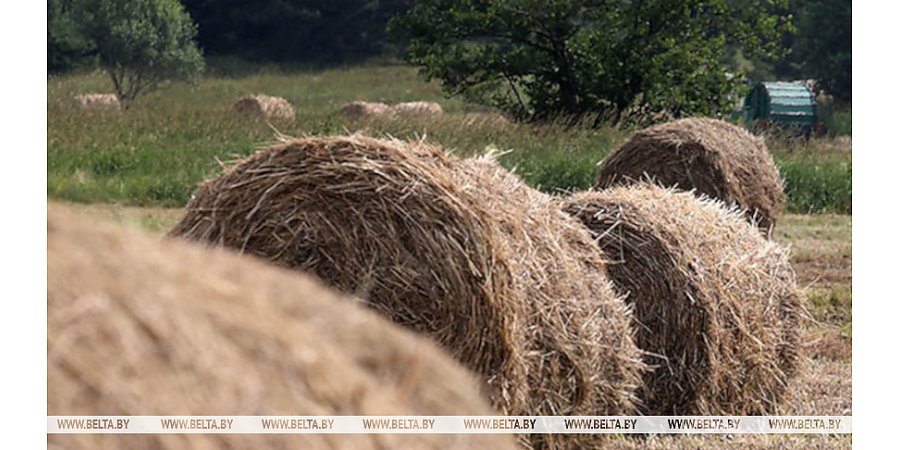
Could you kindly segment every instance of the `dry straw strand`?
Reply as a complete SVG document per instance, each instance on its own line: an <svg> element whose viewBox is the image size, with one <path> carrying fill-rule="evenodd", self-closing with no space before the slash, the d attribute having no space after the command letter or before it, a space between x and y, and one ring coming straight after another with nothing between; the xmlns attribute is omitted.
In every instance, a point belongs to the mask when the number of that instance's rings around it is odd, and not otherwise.
<svg viewBox="0 0 900 450"><path fill-rule="evenodd" d="M184 217L169 234L241 250L287 267L312 272L340 290L364 297L370 306L399 323L433 337L460 360L484 377L495 405L507 414L620 414L633 412L634 393L640 381L641 357L631 337L629 311L613 293L603 271L603 263L586 229L559 210L550 198L530 188L490 160L461 161L428 144L350 136L302 139L281 144L257 153L199 188ZM526 444L541 448L579 448L596 440L596 436L535 436Z"/></svg>
<svg viewBox="0 0 900 450"><path fill-rule="evenodd" d="M664 186L695 192L738 206L745 211L745 217L767 234L783 212L786 200L782 180L773 159L762 138L757 137L742 128L721 120L705 118L687 118L652 126L637 133L627 142L603 161L594 184L595 190L650 180Z"/></svg>
<svg viewBox="0 0 900 450"><path fill-rule="evenodd" d="M48 210L48 409L49 415L493 415L474 377L428 340L413 335L306 276L221 250L211 250L171 240L163 242L116 226L85 221L52 205ZM263 448L366 449L399 448L432 449L515 448L508 436L382 435L196 435L52 435L49 444L78 449L147 448Z"/></svg>
<svg viewBox="0 0 900 450"><path fill-rule="evenodd" d="M655 369L644 376L643 413L651 415L743 415L776 413L800 361L800 323L805 313L787 250L762 236L735 211L716 201L646 183L595 192L577 193L561 202L564 210L580 220L593 234L609 261L607 272L618 290L634 308L638 346L647 353L647 363Z"/></svg>

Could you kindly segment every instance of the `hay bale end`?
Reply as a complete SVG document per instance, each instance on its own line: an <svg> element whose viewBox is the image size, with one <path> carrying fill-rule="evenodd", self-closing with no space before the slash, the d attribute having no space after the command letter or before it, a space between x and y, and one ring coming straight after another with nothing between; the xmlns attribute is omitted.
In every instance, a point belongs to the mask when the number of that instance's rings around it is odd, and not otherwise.
<svg viewBox="0 0 900 450"><path fill-rule="evenodd" d="M608 274L619 292L634 309L638 346L647 353L647 364L655 368L644 376L643 413L650 415L740 415L775 414L801 359L800 326L804 313L803 298L797 286L786 249L762 237L754 227L746 223L737 211L724 208L721 203L649 184L640 184L594 192L579 193L561 201L563 209L590 229L608 260Z"/></svg>

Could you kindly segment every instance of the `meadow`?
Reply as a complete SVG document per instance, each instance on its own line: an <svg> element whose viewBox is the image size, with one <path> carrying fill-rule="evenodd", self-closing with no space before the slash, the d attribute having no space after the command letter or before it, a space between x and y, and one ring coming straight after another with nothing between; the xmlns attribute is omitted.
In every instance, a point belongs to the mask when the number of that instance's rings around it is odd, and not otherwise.
<svg viewBox="0 0 900 450"><path fill-rule="evenodd" d="M460 154L500 152L502 165L515 170L527 183L550 193L589 188L598 162L627 139L635 129L610 125L598 128L557 124L517 124L499 118L495 112L443 97L437 84L423 82L410 67L398 66L364 66L349 68L286 71L274 68L211 74L195 85L175 85L146 97L126 113L88 112L78 109L71 98L78 93L111 91L108 79L101 73L86 73L48 78L48 125L47 192L49 200L67 203L77 213L138 228L158 236L173 226L198 183L221 172L222 167L276 140L279 135L296 136L362 132L375 136L387 135L402 139L427 139ZM792 248L791 263L806 294L811 319L804 324L803 342L810 360L796 385L796 396L787 414L852 414L851 375L852 349L852 153L850 136L813 138L809 142L767 135L767 143L786 182L789 213L778 224L772 239ZM615 437L609 448L651 448L670 450L677 448L850 448L851 436L737 436L657 436L642 440ZM394 102L419 100L438 101L447 113L442 118L354 120L343 119L336 114L344 103L355 100ZM287 98L296 108L295 121L268 123L236 117L230 107L240 96L261 93Z"/></svg>
<svg viewBox="0 0 900 450"><path fill-rule="evenodd" d="M392 136L403 139L427 139L463 155L499 150L503 165L516 171L527 183L549 193L588 188L600 160L626 140L634 130L610 125L598 128L557 124L523 124L506 122L487 109L468 104L457 98L444 98L438 84L424 82L411 67L399 66L363 66L347 68L284 71L274 67L234 76L213 73L194 85L174 85L143 98L126 114L86 112L77 108L71 97L81 93L111 91L110 80L102 73L96 72L48 78L48 132L47 193L50 198L83 203L101 202L135 206L183 207L199 181L219 173L223 165L250 154L282 135L295 136L362 132L376 136ZM852 213L850 137L813 138L808 142L769 136L767 141L786 183L790 213ZM355 100L394 102L419 100L440 102L448 114L438 119L355 121L340 118L337 113L344 103ZM261 93L287 98L296 108L295 121L268 123L234 117L230 105L242 95Z"/></svg>

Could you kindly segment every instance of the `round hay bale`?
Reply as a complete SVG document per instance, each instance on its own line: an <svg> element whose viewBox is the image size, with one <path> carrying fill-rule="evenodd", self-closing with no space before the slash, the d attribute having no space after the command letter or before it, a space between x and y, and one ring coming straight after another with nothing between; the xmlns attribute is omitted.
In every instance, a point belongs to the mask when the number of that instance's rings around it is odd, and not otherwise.
<svg viewBox="0 0 900 450"><path fill-rule="evenodd" d="M48 415L493 415L477 380L431 342L390 323L352 300L328 290L309 277L223 251L214 251L174 241L163 242L117 226L89 223L52 207L48 209ZM49 435L50 444L68 448L101 449L124 448L256 448L371 449L394 448L437 449L514 448L514 438L501 435L193 435Z"/></svg>
<svg viewBox="0 0 900 450"><path fill-rule="evenodd" d="M340 110L339 115L343 117L355 119L382 116L391 112L391 108L386 103L375 102L356 101L345 104Z"/></svg>
<svg viewBox="0 0 900 450"><path fill-rule="evenodd" d="M293 107L287 100L283 98L264 95L261 94L244 97L234 103L233 108L236 114L248 117L266 119L274 119L290 121L294 120L295 114Z"/></svg>
<svg viewBox="0 0 900 450"><path fill-rule="evenodd" d="M433 102L424 102L418 101L416 102L405 102L396 104L391 108L394 112L401 115L420 116L439 116L443 114L443 109L440 104Z"/></svg>
<svg viewBox="0 0 900 450"><path fill-rule="evenodd" d="M724 208L721 203L649 184L641 184L595 192L578 193L563 201L563 209L589 228L609 260L608 273L616 287L634 309L638 346L645 352L648 365L656 368L644 375L643 413L649 415L746 415L775 413L800 360L800 323L804 310L787 250L761 236L755 228L745 222L738 211Z"/></svg>
<svg viewBox="0 0 900 450"><path fill-rule="evenodd" d="M720 120L705 118L688 118L653 126L636 133L631 139L604 160L595 181L596 190L648 180L652 180L661 185L699 193L745 209L745 217L767 234L783 212L786 199L782 181L774 161L763 140L742 128Z"/></svg>
<svg viewBox="0 0 900 450"><path fill-rule="evenodd" d="M121 105L116 94L107 94L89 93L85 94L77 95L73 98L76 104L81 108L88 110L95 110L102 111L106 110L117 111L121 111Z"/></svg>
<svg viewBox="0 0 900 450"><path fill-rule="evenodd" d="M488 161L460 161L427 144L354 137L307 138L277 145L254 155L199 188L184 217L169 234L233 248L291 268L312 272L333 286L366 299L369 305L398 323L433 337L461 361L484 377L495 405L508 415L595 415L631 413L642 364L629 328L629 312L605 279L602 262L587 230L557 209L555 203ZM532 436L530 444L538 448L578 448L600 436Z"/></svg>
<svg viewBox="0 0 900 450"><path fill-rule="evenodd" d="M637 350L631 325L631 313L621 298L615 295L605 273L605 262L583 226L563 213L552 198L529 187L491 158L469 158L461 161L451 173L472 201L479 201L499 226L502 237L498 243L514 275L513 281L522 305L518 314L526 320L528 343L524 353L540 357L524 357L529 373L526 379L532 396L549 391L569 402L586 394L573 389L592 391L596 398L579 405L560 404L556 399L542 399L521 413L547 414L598 415L602 411L618 414L634 413L635 393L644 367L640 362L643 355ZM543 437L533 442L537 448L580 448L596 444L596 436ZM564 375L575 380L560 377L560 367Z"/></svg>

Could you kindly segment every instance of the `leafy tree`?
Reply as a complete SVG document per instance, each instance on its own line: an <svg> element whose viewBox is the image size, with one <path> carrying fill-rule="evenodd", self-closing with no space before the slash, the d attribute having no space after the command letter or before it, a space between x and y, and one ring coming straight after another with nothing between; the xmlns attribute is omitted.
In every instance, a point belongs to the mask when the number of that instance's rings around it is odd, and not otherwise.
<svg viewBox="0 0 900 450"><path fill-rule="evenodd" d="M70 70L85 64L89 61L94 51L93 44L81 31L72 16L72 0L48 0L47 57L48 73L58 73Z"/></svg>
<svg viewBox="0 0 900 450"><path fill-rule="evenodd" d="M177 0L77 0L77 14L85 35L94 42L101 67L111 76L116 94L126 109L140 96L156 89L166 82L178 80L189 81L196 79L203 72L204 64L202 56L194 41L196 34L196 27Z"/></svg>
<svg viewBox="0 0 900 450"><path fill-rule="evenodd" d="M800 0L797 6L797 33L794 47L797 59L801 61L804 72L817 81L817 87L834 96L837 101L850 103L852 98L852 31L851 0Z"/></svg>
<svg viewBox="0 0 900 450"><path fill-rule="evenodd" d="M391 23L392 33L409 42L408 57L430 79L440 79L446 92L503 109L518 117L541 120L561 116L581 118L590 113L615 119L650 117L661 114L680 116L700 114L709 115L732 108L737 99L739 83L727 70L726 44L739 45L747 57L771 59L779 55L779 36L790 27L790 18L778 14L785 0L756 1L688 0L673 2L662 0L417 0L408 13Z"/></svg>

